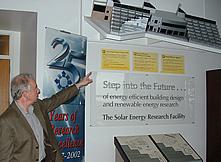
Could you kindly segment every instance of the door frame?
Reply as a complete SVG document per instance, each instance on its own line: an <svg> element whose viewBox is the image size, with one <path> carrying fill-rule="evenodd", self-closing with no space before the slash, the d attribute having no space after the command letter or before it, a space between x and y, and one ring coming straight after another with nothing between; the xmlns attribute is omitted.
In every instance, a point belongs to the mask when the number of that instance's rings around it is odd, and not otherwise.
<svg viewBox="0 0 221 162"><path fill-rule="evenodd" d="M0 31L0 35L9 35L9 55L0 55L0 59L6 59L10 61L10 83L12 79L12 78L20 73L20 32L15 31L1 30ZM9 94L10 102L12 102L12 98L11 95ZM9 93L10 93L10 85L9 87Z"/></svg>

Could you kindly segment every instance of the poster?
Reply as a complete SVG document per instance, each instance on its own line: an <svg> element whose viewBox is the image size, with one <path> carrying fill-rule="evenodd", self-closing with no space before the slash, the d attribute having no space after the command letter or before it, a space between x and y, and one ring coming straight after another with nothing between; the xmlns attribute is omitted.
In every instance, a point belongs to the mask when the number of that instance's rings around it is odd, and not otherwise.
<svg viewBox="0 0 221 162"><path fill-rule="evenodd" d="M86 49L87 41L86 37L84 37L66 32L48 28L46 28L45 56L44 63L44 68L43 97L49 97L57 92L68 87L73 84L77 83L80 79L85 76L86 56ZM65 162L84 162L84 120L85 98L84 87L79 92L78 96L75 97L48 114L51 122L51 126L55 134Z"/></svg>
<svg viewBox="0 0 221 162"><path fill-rule="evenodd" d="M194 77L184 76L165 75L133 73L111 72L93 72L93 83L90 88L91 96L90 94L91 109L91 126L105 126L136 125L163 124L194 123L194 104L195 100L194 91L195 91L194 84Z"/></svg>
<svg viewBox="0 0 221 162"><path fill-rule="evenodd" d="M130 55L129 50L122 50L106 49L102 49L102 56L101 69L110 70L130 70Z"/></svg>
<svg viewBox="0 0 221 162"><path fill-rule="evenodd" d="M157 53L149 52L133 52L133 71L142 72L158 72L158 55Z"/></svg>
<svg viewBox="0 0 221 162"><path fill-rule="evenodd" d="M185 72L185 63L184 56L180 55L173 55L163 54L161 57L162 70L160 71L163 73L181 74L184 74Z"/></svg>

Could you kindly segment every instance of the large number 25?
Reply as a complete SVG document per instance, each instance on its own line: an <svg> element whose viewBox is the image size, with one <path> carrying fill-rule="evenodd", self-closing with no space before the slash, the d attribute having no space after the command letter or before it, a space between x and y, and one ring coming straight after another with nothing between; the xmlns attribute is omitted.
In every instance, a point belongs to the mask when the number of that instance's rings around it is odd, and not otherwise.
<svg viewBox="0 0 221 162"><path fill-rule="evenodd" d="M76 58L76 52L70 49L70 47L68 43L65 39L61 38L56 38L52 41L51 46L54 50L58 45L62 45L62 48L59 54L54 58L47 64L50 68L56 69L63 70L70 72L72 74L73 80L75 83L79 81L80 79L80 74L78 70L71 62L73 58Z"/></svg>

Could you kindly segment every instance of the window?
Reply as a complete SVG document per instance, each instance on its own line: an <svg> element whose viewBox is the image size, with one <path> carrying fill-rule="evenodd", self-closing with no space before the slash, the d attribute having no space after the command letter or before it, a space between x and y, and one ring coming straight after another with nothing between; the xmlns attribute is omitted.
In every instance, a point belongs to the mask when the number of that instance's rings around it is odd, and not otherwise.
<svg viewBox="0 0 221 162"><path fill-rule="evenodd" d="M0 35L0 55L9 55L9 35Z"/></svg>

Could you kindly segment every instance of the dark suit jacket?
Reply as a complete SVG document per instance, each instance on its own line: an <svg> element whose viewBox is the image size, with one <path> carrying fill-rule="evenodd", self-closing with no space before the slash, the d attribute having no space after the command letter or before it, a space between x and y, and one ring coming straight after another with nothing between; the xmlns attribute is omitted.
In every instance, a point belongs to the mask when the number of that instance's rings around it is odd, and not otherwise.
<svg viewBox="0 0 221 162"><path fill-rule="evenodd" d="M30 126L16 105L14 101L10 105L8 109L0 116L0 162L33 162L38 161L39 155L38 144L34 134ZM78 90L75 85L74 85L64 90L59 92L51 97L42 100L38 99L36 103L33 104L34 108L34 112L41 124L47 137L51 144L53 149L55 150L56 155L55 162L62 162L63 158L60 153L59 148L57 144L56 138L51 127L50 122L48 117L48 113L56 108L69 99L78 94Z"/></svg>

